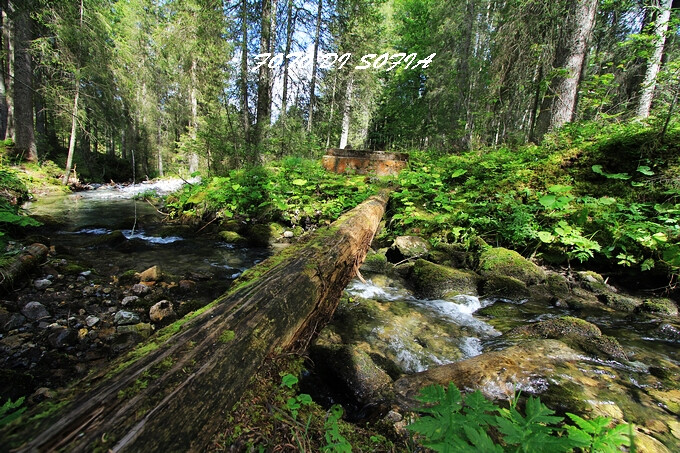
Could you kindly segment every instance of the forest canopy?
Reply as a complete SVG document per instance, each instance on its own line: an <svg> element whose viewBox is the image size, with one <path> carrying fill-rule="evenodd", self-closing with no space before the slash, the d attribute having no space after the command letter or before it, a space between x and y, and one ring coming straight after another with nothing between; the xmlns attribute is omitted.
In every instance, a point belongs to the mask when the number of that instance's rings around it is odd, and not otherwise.
<svg viewBox="0 0 680 453"><path fill-rule="evenodd" d="M167 173L220 175L232 169L288 155L315 157L326 147L435 150L449 153L484 145L540 143L546 133L573 121L592 120L604 122L648 121L664 131L672 119L680 85L680 42L677 3L670 0L560 0L549 2L538 0L241 0L94 0L66 1L24 0L2 2L2 55L0 85L0 137L12 140L14 155L31 161L56 160L69 176L77 161L77 173L104 180L129 175L115 171L116 161L133 161L137 176L156 177Z"/></svg>

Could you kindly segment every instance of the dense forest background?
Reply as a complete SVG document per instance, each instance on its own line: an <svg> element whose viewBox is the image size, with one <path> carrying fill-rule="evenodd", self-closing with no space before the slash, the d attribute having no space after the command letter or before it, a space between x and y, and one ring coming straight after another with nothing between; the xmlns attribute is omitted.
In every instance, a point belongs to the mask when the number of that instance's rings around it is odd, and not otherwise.
<svg viewBox="0 0 680 453"><path fill-rule="evenodd" d="M208 175L286 155L315 157L327 146L381 149L428 149L449 152L484 145L536 143L550 130L576 120L616 122L647 118L661 129L669 125L680 88L680 43L677 1L665 0L504 0L239 0L82 0L78 1L4 0L2 6L2 60L0 64L0 138L13 139L15 154L28 160L56 160L70 175L75 161L77 170L108 181L121 161L134 161L137 176L157 177L169 172L187 175L199 170ZM327 54L352 55L334 62ZM274 56L263 62L262 54Z"/></svg>

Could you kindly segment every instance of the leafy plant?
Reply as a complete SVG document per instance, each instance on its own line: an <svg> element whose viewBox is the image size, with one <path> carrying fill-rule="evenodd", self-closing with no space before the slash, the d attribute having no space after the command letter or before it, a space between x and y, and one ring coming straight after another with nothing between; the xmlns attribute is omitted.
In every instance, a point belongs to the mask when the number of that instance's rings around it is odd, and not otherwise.
<svg viewBox="0 0 680 453"><path fill-rule="evenodd" d="M417 399L426 405L418 409L421 413L426 414L407 426L408 430L423 436L423 445L439 452L539 452L543 451L566 452L578 448L585 452L615 452L621 446L629 446L632 438L627 432L630 428L626 423L610 429L611 419L602 416L589 421L573 414L567 414L576 425L563 425L563 417L556 416L554 412L542 403L539 398L528 397L523 415L517 408L518 398L512 400L508 408L501 408L485 398L479 391L463 396L454 384L450 383L447 389L440 385L432 385L422 389Z"/></svg>
<svg viewBox="0 0 680 453"><path fill-rule="evenodd" d="M25 397L21 397L14 402L9 399L0 407L0 427L4 426L9 424L20 417L22 413L26 411L26 407L20 408L24 401Z"/></svg>

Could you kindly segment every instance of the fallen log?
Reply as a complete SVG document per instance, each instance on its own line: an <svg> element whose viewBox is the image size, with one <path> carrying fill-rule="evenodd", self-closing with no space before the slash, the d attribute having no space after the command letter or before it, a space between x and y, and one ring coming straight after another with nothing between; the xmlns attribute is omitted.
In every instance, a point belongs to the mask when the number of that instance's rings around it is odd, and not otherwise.
<svg viewBox="0 0 680 453"><path fill-rule="evenodd" d="M0 269L0 289L7 291L11 290L16 281L25 275L34 267L42 263L48 253L48 247L39 243L35 243L28 246L5 266Z"/></svg>
<svg viewBox="0 0 680 453"><path fill-rule="evenodd" d="M245 273L228 292L200 313L186 317L160 331L139 347L115 362L109 368L83 380L62 403L52 403L48 412L27 415L0 434L0 451L120 451L143 452L168 451L203 451L226 422L226 414L239 399L250 379L268 355L304 348L315 334L331 317L343 289L354 275L363 260L383 215L389 192L384 190L353 209L327 228L320 229L303 243L291 246Z"/></svg>

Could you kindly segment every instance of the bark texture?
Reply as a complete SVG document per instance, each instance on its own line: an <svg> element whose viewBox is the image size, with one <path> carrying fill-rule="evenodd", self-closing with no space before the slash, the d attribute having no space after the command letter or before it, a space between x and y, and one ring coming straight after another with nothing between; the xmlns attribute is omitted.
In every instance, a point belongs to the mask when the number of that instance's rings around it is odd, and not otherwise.
<svg viewBox="0 0 680 453"><path fill-rule="evenodd" d="M36 243L29 246L6 266L0 269L0 289L5 290L10 290L15 282L26 274L34 267L42 263L46 257L49 249L43 244Z"/></svg>
<svg viewBox="0 0 680 453"><path fill-rule="evenodd" d="M32 64L32 60L29 50L32 32L32 26L28 8L30 2L21 5L15 4L16 13L14 22L15 40L14 85L14 110L15 132L15 152L29 161L38 161L34 130L33 105Z"/></svg>
<svg viewBox="0 0 680 453"><path fill-rule="evenodd" d="M153 452L176 451L204 451L225 423L227 413L238 400L250 379L269 354L302 349L333 314L342 291L363 260L384 212L389 192L383 191L360 205L327 228L319 230L304 243L292 246L250 270L223 296L204 312L171 325L105 370L76 385L83 393L71 396L61 410L34 422L28 416L0 434L0 450L31 451L63 450L73 452L108 451Z"/></svg>
<svg viewBox="0 0 680 453"><path fill-rule="evenodd" d="M672 0L662 0L660 6L660 11L655 26L655 33L656 37L653 53L649 60L643 83L637 111L637 116L643 118L649 117L656 84L657 77L661 64L669 21L671 12Z"/></svg>

